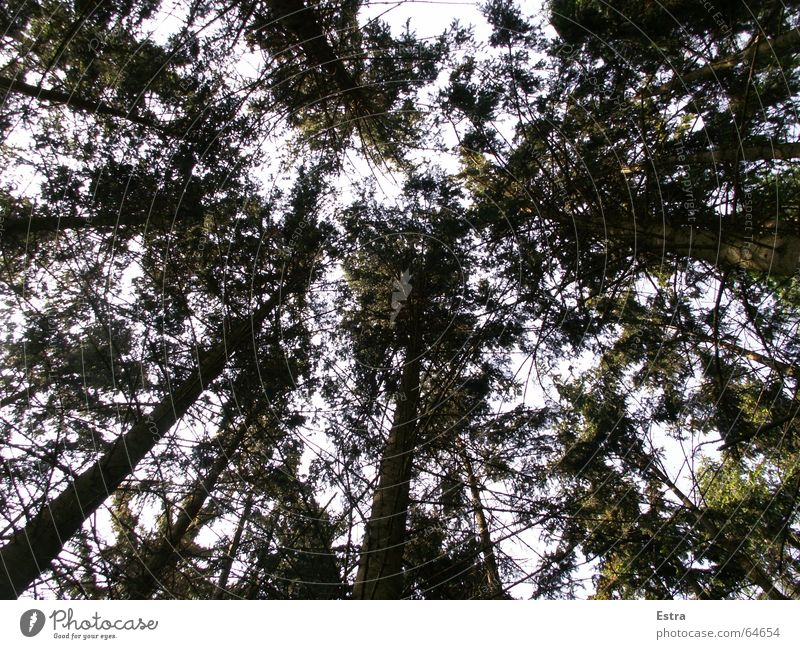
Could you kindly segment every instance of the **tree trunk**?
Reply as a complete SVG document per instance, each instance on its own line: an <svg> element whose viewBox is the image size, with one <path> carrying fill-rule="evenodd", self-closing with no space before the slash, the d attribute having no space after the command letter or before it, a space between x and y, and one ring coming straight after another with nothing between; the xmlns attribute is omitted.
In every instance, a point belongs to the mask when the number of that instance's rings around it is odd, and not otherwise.
<svg viewBox="0 0 800 649"><path fill-rule="evenodd" d="M764 595L769 599L784 600L791 599L777 587L762 566L750 557L745 551L744 540L738 543L727 538L701 510L660 470L651 461L650 465L640 467L645 471L653 474L675 494L684 506L694 515L699 527L705 531L708 536L710 542L715 543L728 554L728 561L732 561L742 569L749 580L764 591Z"/></svg>
<svg viewBox="0 0 800 649"><path fill-rule="evenodd" d="M404 551L408 505L417 427L417 413L419 404L420 362L416 344L412 339L407 348L398 401L394 413L392 427L383 454L379 470L378 485L374 495L371 515L366 527L352 599L398 599L402 596L403 584L402 560Z"/></svg>
<svg viewBox="0 0 800 649"><path fill-rule="evenodd" d="M702 341L712 345L719 344L719 346L747 359L751 360L771 369L780 374L784 374L796 378L800 375L797 366L785 363L760 352L744 348L736 344L724 339L715 340L713 336L702 334L697 334L697 338Z"/></svg>
<svg viewBox="0 0 800 649"><path fill-rule="evenodd" d="M787 278L793 276L798 270L800 258L800 237L788 234L766 235L748 237L724 232L715 233L707 230L682 228L665 225L657 231L637 230L636 246L641 248L653 250L665 250L708 262L715 266L740 268Z"/></svg>
<svg viewBox="0 0 800 649"><path fill-rule="evenodd" d="M653 164L657 170L659 166L698 164L705 165L726 162L750 162L793 159L800 158L800 142L775 142L767 144L748 146L727 149L713 148L709 150L688 154L682 157L673 156L663 157L654 157ZM649 167L649 162L630 166L626 169L642 171Z"/></svg>
<svg viewBox="0 0 800 649"><path fill-rule="evenodd" d="M774 61L776 57L789 52L795 51L800 43L800 30L794 29L770 40L763 40L748 47L736 54L713 62L698 69L681 74L677 74L673 80L646 92L647 95L660 95L675 89L680 89L694 83L715 80L719 75L727 73L743 62L754 60L755 65L760 65L767 61Z"/></svg>
<svg viewBox="0 0 800 649"><path fill-rule="evenodd" d="M165 127L150 119L136 115L130 112L111 107L102 102L80 98L76 95L34 86L18 80L0 77L0 91L17 93L41 101L47 101L54 104L61 104L78 111L114 117L161 131L166 131Z"/></svg>
<svg viewBox="0 0 800 649"><path fill-rule="evenodd" d="M582 223L580 219L568 219L569 225L593 234L606 237L609 245L627 245L635 250L656 253L673 253L687 258L705 261L715 266L745 269L778 277L793 277L800 268L800 237L793 234L744 235L726 230L723 225L718 232L694 227L677 227L666 224L655 227L647 227L638 223L633 226L622 226L611 220L600 222L593 220Z"/></svg>
<svg viewBox="0 0 800 649"><path fill-rule="evenodd" d="M249 519L253 503L253 495L251 491L247 497L242 515L239 520L236 530L221 565L221 573L213 595L213 599L222 599L225 594L230 573L234 559L237 554L246 525Z"/></svg>
<svg viewBox="0 0 800 649"><path fill-rule="evenodd" d="M463 445L459 440L459 451L466 471L482 555L487 583L486 589L490 599L501 599L503 593L502 586L490 531L484 511L480 496L480 492L471 461Z"/></svg>
<svg viewBox="0 0 800 649"><path fill-rule="evenodd" d="M123 481L129 476L144 457L189 409L210 383L220 376L230 355L236 352L251 340L251 330L258 329L277 302L277 292L249 318L239 322L220 338L222 342L200 355L196 371L158 404L150 414L142 418L125 434L116 441L103 457L71 481L64 491L48 503L0 549L0 598L7 599L14 598L25 591L59 554L65 544Z"/></svg>
<svg viewBox="0 0 800 649"><path fill-rule="evenodd" d="M231 456L236 452L246 433L246 425L243 425L223 448L206 476L197 483L189 496L184 500L174 524L167 523L167 528L162 534L155 548L144 555L140 573L125 586L125 597L129 599L146 599L150 597L168 568L179 560L189 534L195 531L197 518L211 493L215 489L218 479L230 462Z"/></svg>
<svg viewBox="0 0 800 649"><path fill-rule="evenodd" d="M106 215L94 217L84 217L68 216L54 217L34 216L29 218L21 217L13 217L5 221L5 234L12 234L22 237L26 237L30 234L49 233L55 233L66 230L78 230L82 228L113 228L127 226L143 227L149 224L156 224L161 225L162 221L145 214L128 214L126 215Z"/></svg>
<svg viewBox="0 0 800 649"><path fill-rule="evenodd" d="M677 324L670 323L665 320L656 321L658 326L677 332L681 338L690 341L694 340L711 345L716 345L731 352L740 357L746 358L762 365L778 373L797 378L800 374L800 369L795 365L781 361L761 352L745 348L725 338L715 339L713 335L692 329L688 330ZM643 318L638 320L646 325L649 321Z"/></svg>
<svg viewBox="0 0 800 649"><path fill-rule="evenodd" d="M301 0L267 0L267 4L283 26L297 38L299 46L312 66L318 67L331 77L339 92L347 94L355 93L359 99L363 99L363 93L351 75L344 66L342 59L334 50L324 33L313 8L307 5Z"/></svg>

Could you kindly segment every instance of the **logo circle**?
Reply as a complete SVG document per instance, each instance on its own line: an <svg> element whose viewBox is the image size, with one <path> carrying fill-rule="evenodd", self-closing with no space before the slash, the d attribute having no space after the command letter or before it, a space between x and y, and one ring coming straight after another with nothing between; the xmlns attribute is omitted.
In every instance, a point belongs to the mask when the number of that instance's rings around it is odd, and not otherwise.
<svg viewBox="0 0 800 649"><path fill-rule="evenodd" d="M45 614L41 611L37 609L30 609L22 614L20 618L20 629L23 635L27 637L32 637L40 633L44 626L45 622Z"/></svg>

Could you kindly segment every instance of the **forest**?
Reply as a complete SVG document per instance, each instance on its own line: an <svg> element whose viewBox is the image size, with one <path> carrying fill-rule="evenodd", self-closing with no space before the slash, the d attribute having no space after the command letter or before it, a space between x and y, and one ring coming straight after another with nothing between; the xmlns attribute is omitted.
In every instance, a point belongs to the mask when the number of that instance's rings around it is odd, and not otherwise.
<svg viewBox="0 0 800 649"><path fill-rule="evenodd" d="M481 0L9 0L0 6L0 333L0 599L800 599L800 3L795 0Z"/></svg>

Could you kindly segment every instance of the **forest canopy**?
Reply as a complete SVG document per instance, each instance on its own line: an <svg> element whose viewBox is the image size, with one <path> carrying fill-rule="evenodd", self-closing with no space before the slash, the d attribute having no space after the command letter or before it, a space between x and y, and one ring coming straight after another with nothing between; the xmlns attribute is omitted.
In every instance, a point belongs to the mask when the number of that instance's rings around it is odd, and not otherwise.
<svg viewBox="0 0 800 649"><path fill-rule="evenodd" d="M696 0L413 2L274 0L11 0L0 7L0 310L5 325L0 333L0 597L98 599L800 599L800 119L800 2Z"/></svg>

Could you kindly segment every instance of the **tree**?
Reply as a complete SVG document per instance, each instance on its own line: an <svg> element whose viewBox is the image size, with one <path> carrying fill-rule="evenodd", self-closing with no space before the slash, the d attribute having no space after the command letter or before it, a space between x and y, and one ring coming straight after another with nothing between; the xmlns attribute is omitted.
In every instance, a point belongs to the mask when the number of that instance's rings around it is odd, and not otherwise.
<svg viewBox="0 0 800 649"><path fill-rule="evenodd" d="M404 577L403 560L414 468L430 450L443 412L459 385L480 369L481 343L489 350L509 343L504 328L513 326L513 320L503 325L490 321L484 322L481 315L497 298L487 282L459 294L459 286L472 286L471 272L476 259L470 248L471 229L458 203L459 193L450 179L433 174L411 178L405 188L406 205L399 209L382 208L366 195L350 209L346 222L345 241L355 248L345 269L350 295L357 308L344 324L355 363L351 371L361 378L360 382L377 390L359 397L361 414L354 419L380 420L383 409L392 409L391 420L380 455L369 520L366 525L353 594L354 599L397 598L402 594ZM381 391L386 402L376 401ZM365 228L367 214L374 215Z"/></svg>

